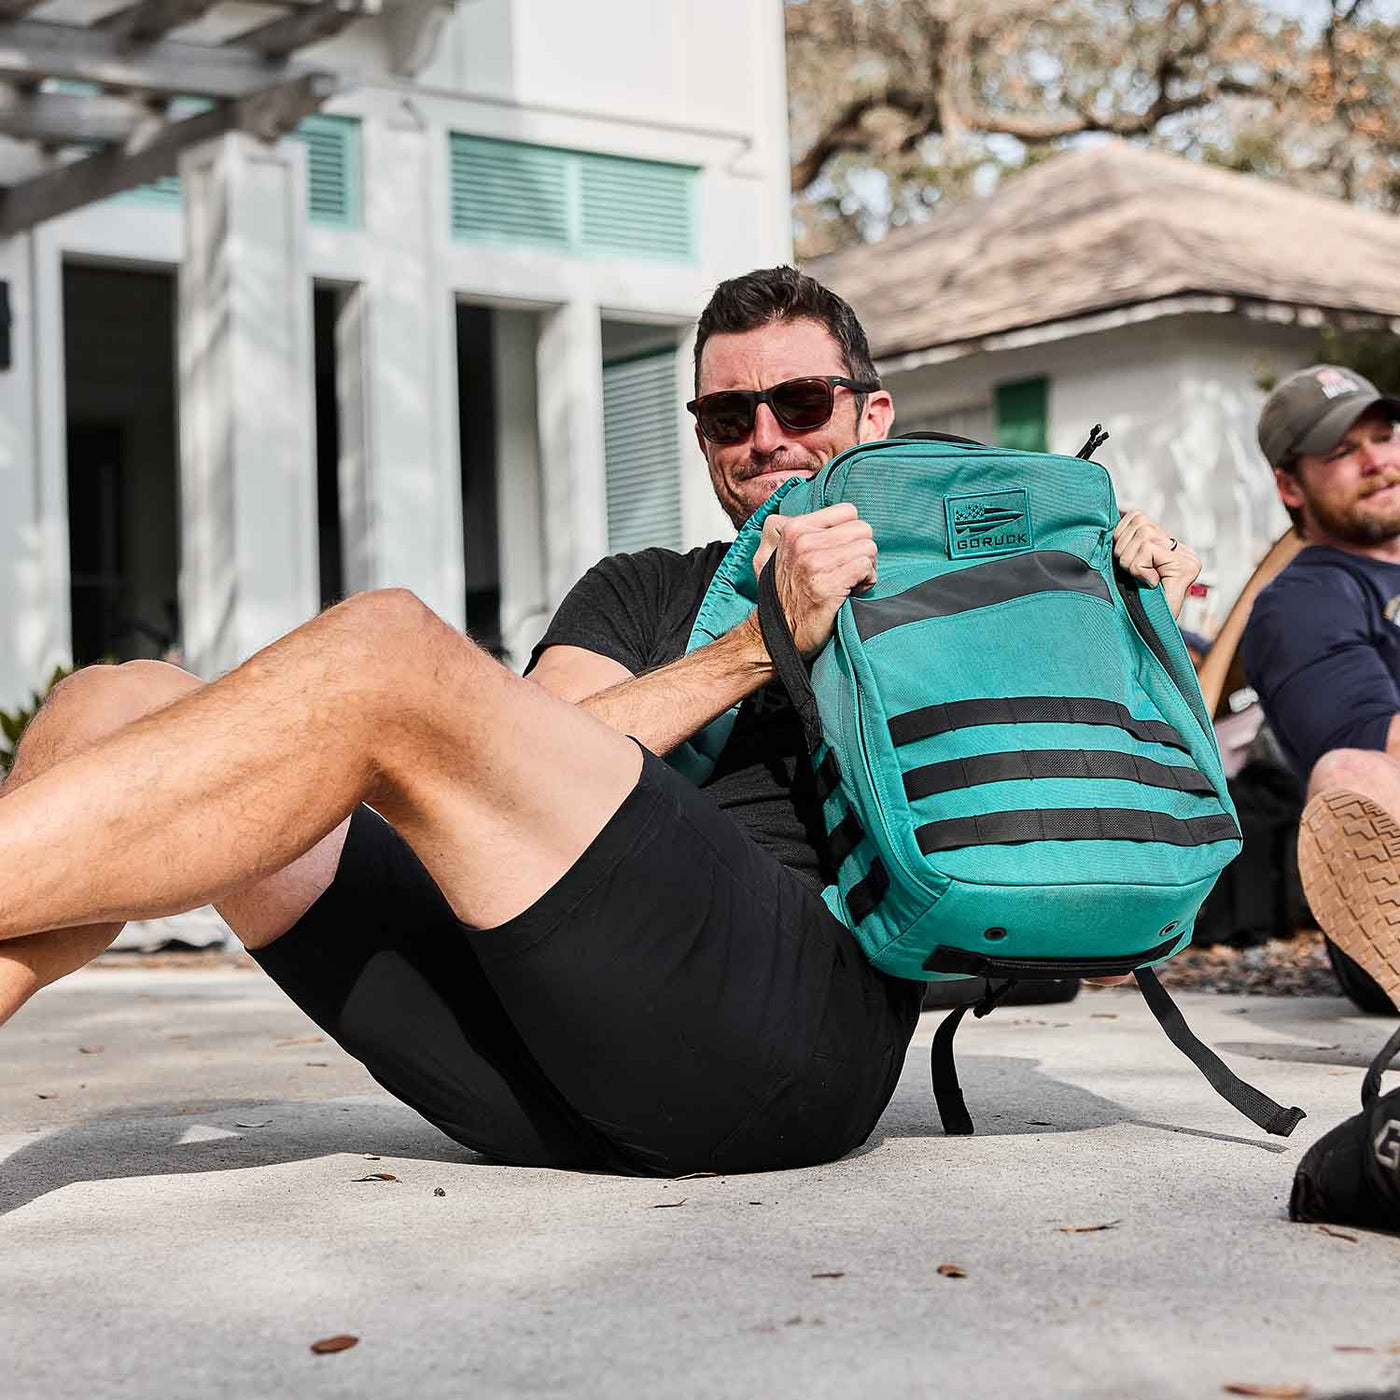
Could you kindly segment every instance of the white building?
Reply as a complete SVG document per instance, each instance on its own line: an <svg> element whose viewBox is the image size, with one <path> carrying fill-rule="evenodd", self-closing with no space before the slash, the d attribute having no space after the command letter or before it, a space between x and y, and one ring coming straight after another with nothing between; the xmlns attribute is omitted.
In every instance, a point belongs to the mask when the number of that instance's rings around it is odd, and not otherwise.
<svg viewBox="0 0 1400 1400"><path fill-rule="evenodd" d="M1120 505L1142 508L1190 541L1201 555L1208 596L1190 599L1182 623L1213 632L1266 548L1288 524L1254 434L1265 386L1318 358L1321 324L1400 329L1400 221L1266 181L1111 141L1054 157L997 189L884 241L817 260L808 269L849 299L867 327L879 367L896 400L896 432L928 427L1035 449L1075 453L1098 421L1112 434L1097 458L1110 468Z"/></svg>
<svg viewBox="0 0 1400 1400"><path fill-rule="evenodd" d="M605 0L464 0L455 11L420 0L385 0L385 11L298 55L351 79L297 134L269 147L236 132L183 151L173 177L0 238L0 283L8 284L10 358L0 355L0 709L21 698L55 662L157 653L173 640L193 670L212 676L348 591L401 584L519 664L568 587L602 553L654 543L688 547L725 529L685 422L689 328L718 279L791 257L781 0ZM34 23L88 23L110 0L13 0L0 7L0 78L6 61L6 9ZM249 23L249 7L223 3L173 38L216 40Z"/></svg>

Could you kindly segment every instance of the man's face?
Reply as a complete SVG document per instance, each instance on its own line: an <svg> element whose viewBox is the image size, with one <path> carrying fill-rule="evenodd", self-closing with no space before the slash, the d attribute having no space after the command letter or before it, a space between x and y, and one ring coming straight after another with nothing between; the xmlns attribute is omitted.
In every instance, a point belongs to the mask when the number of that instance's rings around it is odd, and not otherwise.
<svg viewBox="0 0 1400 1400"><path fill-rule="evenodd" d="M814 476L831 458L858 442L886 437L893 415L892 400L883 390L867 396L862 420L857 420L855 395L849 388L836 386L833 416L822 426L802 432L783 427L767 403L757 406L754 428L745 440L731 445L714 444L696 430L717 499L736 529L788 478ZM696 397L723 390L761 390L798 377L830 374L850 377L836 341L821 323L808 319L774 322L751 332L714 335L704 344Z"/></svg>
<svg viewBox="0 0 1400 1400"><path fill-rule="evenodd" d="M1375 545L1400 536L1400 437L1385 412L1364 414L1329 454L1300 456L1295 472L1276 471L1281 496L1287 505L1301 509L1309 538L1358 545Z"/></svg>

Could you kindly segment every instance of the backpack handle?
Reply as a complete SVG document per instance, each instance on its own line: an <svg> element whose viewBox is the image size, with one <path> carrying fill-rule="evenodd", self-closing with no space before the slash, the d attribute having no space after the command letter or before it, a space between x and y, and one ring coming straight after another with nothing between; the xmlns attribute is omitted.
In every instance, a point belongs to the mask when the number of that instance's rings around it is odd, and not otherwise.
<svg viewBox="0 0 1400 1400"><path fill-rule="evenodd" d="M815 693L777 594L774 556L770 556L760 575L758 586L758 615L761 633L778 677L784 685L801 722L809 753L814 753L823 741L823 732Z"/></svg>

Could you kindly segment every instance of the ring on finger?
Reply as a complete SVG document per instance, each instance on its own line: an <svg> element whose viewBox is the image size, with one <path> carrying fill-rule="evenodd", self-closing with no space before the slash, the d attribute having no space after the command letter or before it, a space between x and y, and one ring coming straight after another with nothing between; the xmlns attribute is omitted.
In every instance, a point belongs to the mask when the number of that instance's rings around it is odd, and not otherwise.
<svg viewBox="0 0 1400 1400"><path fill-rule="evenodd" d="M1178 547L1179 541L1176 537L1171 537L1169 544L1169 548L1172 552Z"/></svg>

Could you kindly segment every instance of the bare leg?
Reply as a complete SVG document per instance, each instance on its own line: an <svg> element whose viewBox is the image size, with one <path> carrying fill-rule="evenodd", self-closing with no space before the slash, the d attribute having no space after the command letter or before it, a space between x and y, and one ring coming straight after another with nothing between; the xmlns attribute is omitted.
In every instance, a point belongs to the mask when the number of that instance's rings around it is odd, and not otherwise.
<svg viewBox="0 0 1400 1400"><path fill-rule="evenodd" d="M403 591L353 597L263 651L228 676L114 733L42 773L0 802L0 938L119 919L167 914L217 900L285 868L332 833L363 799L371 802L409 841L461 918L484 928L504 921L531 904L578 858L633 787L641 764L638 749L622 735L507 671Z"/></svg>
<svg viewBox="0 0 1400 1400"><path fill-rule="evenodd" d="M0 797L10 794L42 772L133 721L201 687L203 682L178 668L158 662L133 662L123 666L90 667L65 681L29 725L7 781L0 785ZM221 902L219 912L249 948L265 946L292 926L332 880L346 832L344 824L291 867ZM80 968L104 950L121 930L123 923L114 921L0 941L0 1024L4 1024L35 991Z"/></svg>

